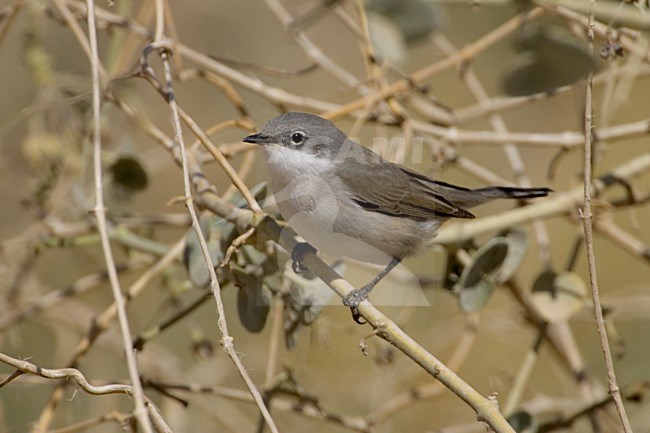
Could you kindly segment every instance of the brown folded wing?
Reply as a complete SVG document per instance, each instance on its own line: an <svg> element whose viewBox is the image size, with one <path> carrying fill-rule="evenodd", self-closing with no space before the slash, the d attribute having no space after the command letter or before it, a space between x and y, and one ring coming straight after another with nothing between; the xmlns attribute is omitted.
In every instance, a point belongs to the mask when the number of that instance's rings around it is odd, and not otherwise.
<svg viewBox="0 0 650 433"><path fill-rule="evenodd" d="M424 221L436 218L474 218L473 214L457 206L434 190L435 182L420 174L388 162L372 163L366 163L347 161L343 169L339 168L336 173L348 188L351 193L353 201L366 210L391 216L408 218L418 221Z"/></svg>

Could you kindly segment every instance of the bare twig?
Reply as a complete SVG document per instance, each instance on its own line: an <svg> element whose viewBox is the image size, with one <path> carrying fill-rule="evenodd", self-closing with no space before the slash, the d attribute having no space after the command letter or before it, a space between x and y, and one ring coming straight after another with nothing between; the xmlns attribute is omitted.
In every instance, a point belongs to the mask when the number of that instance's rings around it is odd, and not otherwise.
<svg viewBox="0 0 650 433"><path fill-rule="evenodd" d="M106 271L86 275L65 287L51 292L31 302L4 315L0 319L0 332L15 324L32 316L40 311L45 310L55 304L68 298L80 295L91 289L96 287L107 280L108 276ZM139 267L137 263L130 262L117 267L118 273Z"/></svg>
<svg viewBox="0 0 650 433"><path fill-rule="evenodd" d="M20 372L34 375L49 379L61 380L62 379L73 379L79 386L85 392L92 395L125 394L134 396L135 391L132 386L120 384L114 384L98 386L92 385L80 371L73 368L51 369L43 368L29 362L11 357L3 353L0 353L0 361L15 368ZM154 421L159 431L167 432L171 433L171 430L166 424L157 408L150 400L145 399L143 408L146 417L150 416ZM164 426L164 430L160 430L158 426Z"/></svg>
<svg viewBox="0 0 650 433"><path fill-rule="evenodd" d="M581 186L562 193L555 193L551 196L528 206L511 210L503 213L465 222L451 221L442 226L434 241L435 243L446 244L461 242L471 239L478 235L518 225L536 218L544 219L571 212L584 201L583 187ZM650 152L638 156L615 168L611 173L613 178L629 179L642 175L650 169ZM599 194L613 184L609 175L604 175L592 181L591 186L593 192Z"/></svg>
<svg viewBox="0 0 650 433"><path fill-rule="evenodd" d="M105 69L98 59L93 60L92 45L92 41L88 41L92 36L86 37L83 30L70 10L64 0L52 0L55 6L79 43L85 54L91 63L96 62L99 73L102 79L106 79L107 75ZM89 8L88 3L85 7ZM85 18L89 19L88 16Z"/></svg>
<svg viewBox="0 0 650 433"><path fill-rule="evenodd" d="M595 219L594 224L594 228L597 232L611 241L632 255L637 257L650 263L650 245L645 244L642 240L637 238L624 230L615 223L611 217L604 215Z"/></svg>
<svg viewBox="0 0 650 433"><path fill-rule="evenodd" d="M111 411L109 413L66 426L48 431L48 433L74 433L86 431L90 428L107 423L115 423L119 425L123 425L131 419L131 415L122 413L117 411Z"/></svg>
<svg viewBox="0 0 650 433"><path fill-rule="evenodd" d="M90 325L85 335L80 341L75 349L71 358L67 365L71 368L76 367L98 338L109 326L115 317L117 310L116 304L113 303L95 318ZM180 254L184 245L184 238L171 248L166 255L162 257L141 275L129 288L123 301L127 302L142 292L153 278L165 270ZM64 384L60 384L54 390L50 398L48 403L42 412L37 425L45 425L49 424L54 410L63 397Z"/></svg>
<svg viewBox="0 0 650 433"><path fill-rule="evenodd" d="M431 375L442 383L464 401L476 412L478 420L487 424L498 433L506 432L515 433L499 411L498 404L495 399L484 397L474 389L461 378L403 331L391 320L373 306L367 299L359 305L359 311L378 336L387 341L405 354ZM350 284L313 253L307 253L302 262L322 280L327 284L342 298L354 289ZM295 239L270 218L265 218L258 226L258 231L262 231L288 251L292 250L297 243Z"/></svg>
<svg viewBox="0 0 650 433"><path fill-rule="evenodd" d="M348 87L353 88L357 86L359 81L356 77L336 63L321 50L305 33L300 30L291 32L295 39L305 52L309 59L320 66L323 70L342 82ZM292 17L279 0L266 0L267 7L275 14L287 30L291 28L294 21Z"/></svg>
<svg viewBox="0 0 650 433"><path fill-rule="evenodd" d="M378 425L384 421L397 414L417 401L425 401L439 395L444 389L443 385L439 382L433 382L414 387L401 394L395 396L389 400L382 406L368 417L368 423L372 425ZM459 370L473 347L476 340L479 323L479 315L477 313L467 315L464 331L447 363L450 368L455 371Z"/></svg>
<svg viewBox="0 0 650 433"><path fill-rule="evenodd" d="M172 124L180 151L182 160L184 192L185 203L192 220L192 226L197 236L206 264L210 278L210 285L217 307L219 329L222 335L222 343L226 352L232 360L250 392L270 429L274 433L278 433L277 428L256 386L250 377L234 347L234 340L229 332L225 314L225 310L221 296L221 289L205 238L202 231L194 205L194 201L191 190L191 182L188 165L188 159L181 124L181 111L178 106L172 84L172 75L170 61L171 50L164 39L159 39L152 44L150 49L160 49L165 78L165 92L172 116ZM259 207L247 188L235 173L233 183L238 181L242 184L240 190L247 199L253 211L259 211ZM228 167L232 169L225 159L221 156L220 162L224 168ZM162 0L157 0L157 8L163 8Z"/></svg>
<svg viewBox="0 0 650 433"><path fill-rule="evenodd" d="M584 204L580 212L584 228L589 278L592 291L593 306L602 350L604 355L608 380L608 391L612 396L623 428L626 433L632 433L632 429L624 407L617 381L605 326L599 292L595 254L593 244L592 212L591 208L592 180L592 124L593 120L592 105L592 87L593 73L589 73L586 82L584 128ZM589 47L593 51L594 32L593 23L594 17L593 12L589 15L588 36ZM595 0L591 0L591 6L595 6Z"/></svg>
<svg viewBox="0 0 650 433"><path fill-rule="evenodd" d="M145 433L152 433L153 429L145 407L145 397L141 386L139 373L135 356L131 346L132 338L119 279L114 261L107 229L106 216L106 209L104 203L103 188L102 147L101 139L102 131L101 118L100 75L96 28L93 0L87 0L88 16L88 37L90 44L93 93L93 145L96 203L94 210L101 239L108 274L117 312L130 379L132 385L135 408L134 413L138 423Z"/></svg>
<svg viewBox="0 0 650 433"><path fill-rule="evenodd" d="M504 144L504 150L516 179L519 186L524 187L531 187L532 185L520 153L515 144L510 141ZM533 225L537 239L539 255L541 261L545 267L549 267L551 259L549 241L549 236L545 226L541 221L534 221ZM472 92L477 100L482 104L486 104L490 99L488 94L481 82L471 68L467 68L462 76L466 82L467 86ZM491 124L497 133L509 133L508 127L502 116L497 113L492 113L488 117ZM451 54L456 53L456 49L447 38L441 35L436 38L437 44Z"/></svg>
<svg viewBox="0 0 650 433"><path fill-rule="evenodd" d="M580 148L584 142L583 133L579 131L568 131L557 133L474 131L453 127L446 127L435 125L420 121L412 120L412 127L420 133L429 135L453 143L460 143L468 145L480 145L503 146L508 143L514 143L519 145L558 148ZM621 141L649 135L650 118L642 120L595 130L591 132L600 141Z"/></svg>
<svg viewBox="0 0 650 433"><path fill-rule="evenodd" d="M414 84L418 84L427 78L443 70L459 65L472 59L484 50L519 28L523 22L534 19L542 13L542 9L538 7L523 14L516 16L473 43L466 46L456 55L446 57L413 73L408 79L403 79L395 82L385 88L343 106L335 110L329 112L324 116L331 119L346 115L356 110L364 108L377 102L388 98L398 93L406 91Z"/></svg>

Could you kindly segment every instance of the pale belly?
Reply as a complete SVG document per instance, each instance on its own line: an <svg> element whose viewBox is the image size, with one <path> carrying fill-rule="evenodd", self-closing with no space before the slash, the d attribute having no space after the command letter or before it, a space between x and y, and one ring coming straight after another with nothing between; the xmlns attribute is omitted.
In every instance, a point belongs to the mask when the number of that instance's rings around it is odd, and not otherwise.
<svg viewBox="0 0 650 433"><path fill-rule="evenodd" d="M284 152L280 155L272 155L267 164L276 202L283 217L292 229L321 252L337 257L346 257L360 261L385 265L394 258L402 258L414 253L424 241L434 236L438 222L420 223L404 218L398 218L364 210L352 201L345 187L327 175L328 171L327 163L319 160L308 161L304 155L299 158L291 158L291 153Z"/></svg>
<svg viewBox="0 0 650 433"><path fill-rule="evenodd" d="M317 249L323 253L337 257L345 257L365 262L380 264L386 264L391 260L391 256L360 238L359 233L349 224L341 225L341 212L358 212L358 210L348 209L342 206L331 187L323 182L314 182L313 179L308 180L298 178L282 187L273 184L274 188L278 187L275 198L278 207L283 217L292 229Z"/></svg>

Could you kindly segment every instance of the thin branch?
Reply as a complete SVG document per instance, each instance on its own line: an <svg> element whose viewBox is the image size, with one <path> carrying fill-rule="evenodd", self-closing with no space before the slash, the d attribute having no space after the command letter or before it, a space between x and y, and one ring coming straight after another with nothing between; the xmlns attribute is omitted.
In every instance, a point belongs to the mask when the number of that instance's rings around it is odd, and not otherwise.
<svg viewBox="0 0 650 433"><path fill-rule="evenodd" d="M370 425L378 425L410 406L415 402L434 398L440 394L444 389L443 385L439 382L432 382L413 387L402 394L398 394L387 401L377 410L370 415L367 419ZM479 313L468 314L463 333L459 339L455 348L447 363L448 366L454 371L458 371L462 366L464 362L467 358L476 341L479 324Z"/></svg>
<svg viewBox="0 0 650 433"><path fill-rule="evenodd" d="M95 288L108 279L108 272L102 271L83 276L71 284L58 290L54 290L21 307L15 309L3 315L0 319L0 333L19 322L24 320L66 299L81 295L91 289ZM131 261L117 267L117 272L120 273L136 268L143 264Z"/></svg>
<svg viewBox="0 0 650 433"><path fill-rule="evenodd" d="M317 398L307 395L298 395L295 393L281 393L273 398L273 408L278 411L293 412L308 418L332 422L350 430L366 433L371 433L371 428L363 418L335 413L326 409L319 403ZM165 390L177 390L194 394L206 394L218 396L232 400L255 404L255 402L249 392L245 390L220 386L208 386L196 383L183 384L148 381L147 386L154 386L158 389Z"/></svg>
<svg viewBox="0 0 650 433"><path fill-rule="evenodd" d="M503 409L504 413L508 416L512 415L520 403L522 396L536 365L539 358L539 354L540 348L544 340L546 329L548 324L545 321L538 329L533 345L527 352L523 361L520 366Z"/></svg>
<svg viewBox="0 0 650 433"><path fill-rule="evenodd" d="M111 324L116 314L117 310L116 304L114 303L101 312L98 316L94 318L84 336L77 345L71 358L66 365L71 368L76 367L98 338ZM150 287L149 283L153 278L161 273L180 255L185 244L184 239L182 239L171 247L167 254L162 257L141 275L128 289L125 296L124 301L127 302L140 294L145 288ZM57 386L52 393L48 403L42 412L37 425L47 425L51 421L52 413L58 404L64 397L63 391L65 383L62 383Z"/></svg>
<svg viewBox="0 0 650 433"><path fill-rule="evenodd" d="M409 78L397 81L382 89L327 113L325 117L333 119L374 104L378 102L410 89L413 84L419 84L429 77L442 71L469 61L480 53L516 30L525 22L534 19L543 13L541 8L537 7L527 12L519 15L507 21L479 39L463 48L458 54L446 57L411 74Z"/></svg>
<svg viewBox="0 0 650 433"><path fill-rule="evenodd" d="M508 142L504 144L504 150L516 179L519 186L524 187L531 187L532 185L519 150L514 143ZM533 225L537 241L540 260L544 267L549 267L551 259L550 253L549 236L546 227L542 221L533 221ZM467 68L462 74L467 86L477 100L482 104L487 104L490 98L488 93L475 73L472 68ZM497 133L507 133L509 132L506 122L500 114L496 113L492 113L488 118L491 125ZM449 54L453 54L458 51L448 39L441 35L434 39Z"/></svg>
<svg viewBox="0 0 650 433"><path fill-rule="evenodd" d="M479 235L519 225L537 218L543 219L572 212L584 201L584 187L580 186L562 193L553 193L551 196L524 207L466 222L450 221L443 225L433 242L445 245L466 241ZM615 168L610 172L591 182L593 192L599 194L615 183L614 178L629 179L642 175L650 169L650 152L639 155Z"/></svg>
<svg viewBox="0 0 650 433"><path fill-rule="evenodd" d="M564 430L571 427L579 418L592 413L598 409L604 407L613 401L612 395L605 395L601 397L585 403L579 407L555 419L541 423L538 432L545 433L556 430ZM622 393L625 398L634 401L639 401L643 399L647 396L648 384L643 382L639 382L629 384L623 387Z"/></svg>
<svg viewBox="0 0 650 433"><path fill-rule="evenodd" d="M134 396L135 391L132 386L120 384L114 384L98 386L92 385L80 371L73 368L51 369L44 368L23 360L17 359L0 352L0 361L15 368L22 373L30 374L49 379L60 380L64 380L73 379L83 391L89 394L94 395L125 394ZM164 426L164 430L157 430L171 433L171 429L166 424L157 408L150 400L146 399L144 407L146 417L150 416L155 422L156 426Z"/></svg>
<svg viewBox="0 0 650 433"><path fill-rule="evenodd" d="M594 221L594 228L600 235L604 236L630 254L648 262L650 262L650 245L646 244L641 240L621 229L613 220L609 215L598 216Z"/></svg>
<svg viewBox="0 0 650 433"><path fill-rule="evenodd" d="M376 335L390 343L409 357L432 376L440 381L473 409L476 413L479 421L484 422L498 433L508 432L515 433L499 411L496 399L484 397L474 389L461 378L403 331L391 320L366 300L359 305L359 312L373 329ZM313 253L307 253L303 259L303 263L342 298L354 289L350 284ZM257 228L279 244L288 251L292 251L298 241L272 219L267 217L261 221Z"/></svg>
<svg viewBox="0 0 650 433"><path fill-rule="evenodd" d="M99 59L93 60L92 43L91 36L86 37L83 30L70 10L64 0L52 0L55 6L63 18L66 24L70 29L80 45L85 54L91 63L97 61L97 67L102 79L106 79L107 75L106 70L100 62ZM88 14L86 14L87 21L89 19Z"/></svg>
<svg viewBox="0 0 650 433"><path fill-rule="evenodd" d="M198 219L191 190L191 182L188 165L188 157L183 136L181 124L181 110L177 103L172 83L172 75L170 61L171 47L167 45L165 40L161 39L154 42L148 49L160 49L165 79L165 95L171 111L173 128L180 151L182 162L185 203L192 220L192 226L197 236L206 264L210 278L210 286L217 306L219 330L222 334L222 343L225 350L235 365L239 373L256 402L272 433L278 433L277 428L256 386L250 377L234 347L234 339L229 332L225 314L225 310L221 296L221 290L215 269L215 265L212 261L209 250ZM257 212L260 208L248 189L234 172L234 177L230 175L233 182L239 182L238 187L249 203L250 208ZM233 169L219 152L217 159L227 172L227 168ZM158 0L157 6L162 8L162 0Z"/></svg>
<svg viewBox="0 0 650 433"><path fill-rule="evenodd" d="M305 33L298 29L290 32L310 60L318 65L331 76L344 83L347 87L354 88L358 86L359 81L356 77L336 63L319 48ZM291 29L294 22L293 18L279 0L264 0L267 6L276 16L280 21L286 30Z"/></svg>
<svg viewBox="0 0 650 433"><path fill-rule="evenodd" d="M116 307L130 379L132 385L135 408L134 413L138 423L145 433L152 433L153 429L145 405L145 398L140 381L140 377L134 352L131 346L132 339L122 291L113 256L107 229L106 214L103 192L102 143L100 75L96 28L93 0L87 0L88 16L88 37L90 44L93 106L93 145L96 204L94 210L110 283Z"/></svg>
<svg viewBox="0 0 650 433"><path fill-rule="evenodd" d="M82 421L74 424L48 431L48 433L74 433L88 431L89 428L108 423L115 423L119 426L123 426L132 416L116 411L111 411L109 413Z"/></svg>
<svg viewBox="0 0 650 433"><path fill-rule="evenodd" d="M497 146L503 146L508 143L512 143L527 146L554 148L558 147L568 149L582 147L584 139L583 132L577 131L567 131L556 133L526 132L498 132L482 130L476 131L435 125L417 120L411 120L412 125L415 130L422 134L426 134L448 142L470 145ZM650 135L650 119L644 119L639 121L613 126L592 131L595 137L600 141L622 141Z"/></svg>
<svg viewBox="0 0 650 433"><path fill-rule="evenodd" d="M592 291L593 306L599 337L605 360L608 380L608 391L612 396L623 428L626 433L632 433L632 429L624 407L616 377L601 305L598 284L596 262L593 244L593 235L591 201L592 187L592 124L593 120L592 103L592 87L593 73L589 73L586 82L584 128L584 204L580 212L584 228L589 278ZM589 49L593 52L594 30L594 15L592 11L589 17L588 34ZM590 4L592 9L597 1L591 0Z"/></svg>
<svg viewBox="0 0 650 433"><path fill-rule="evenodd" d="M530 104L539 101L557 97L571 93L575 90L575 84L570 84L556 89L551 92L542 92L530 95L513 97L497 96L490 98L490 100L483 104L479 103L460 108L454 111L454 116L456 120L456 125L464 125L469 124L492 114L513 110L526 104ZM650 74L650 68L636 65L625 65L613 71L604 67L603 71L594 77L594 85L607 83L613 78L631 79L631 78Z"/></svg>

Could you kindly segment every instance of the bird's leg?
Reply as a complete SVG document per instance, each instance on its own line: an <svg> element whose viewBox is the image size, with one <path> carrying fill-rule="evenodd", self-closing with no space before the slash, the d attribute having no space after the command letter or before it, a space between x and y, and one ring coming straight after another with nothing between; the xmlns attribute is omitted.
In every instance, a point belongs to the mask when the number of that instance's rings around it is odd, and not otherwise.
<svg viewBox="0 0 650 433"><path fill-rule="evenodd" d="M370 293L377 284L396 266L400 263L401 259L397 258L393 258L384 270L383 270L370 282L359 289L351 291L348 295L343 298L343 304L351 308L353 318L357 323L361 324L365 323L360 321L360 315L358 311L358 305L362 302L367 299Z"/></svg>
<svg viewBox="0 0 650 433"><path fill-rule="evenodd" d="M315 254L317 251L313 246L308 243L304 242L298 242L291 251L292 267L293 271L297 274L299 274L307 270L307 269L301 262L305 255L310 252Z"/></svg>

